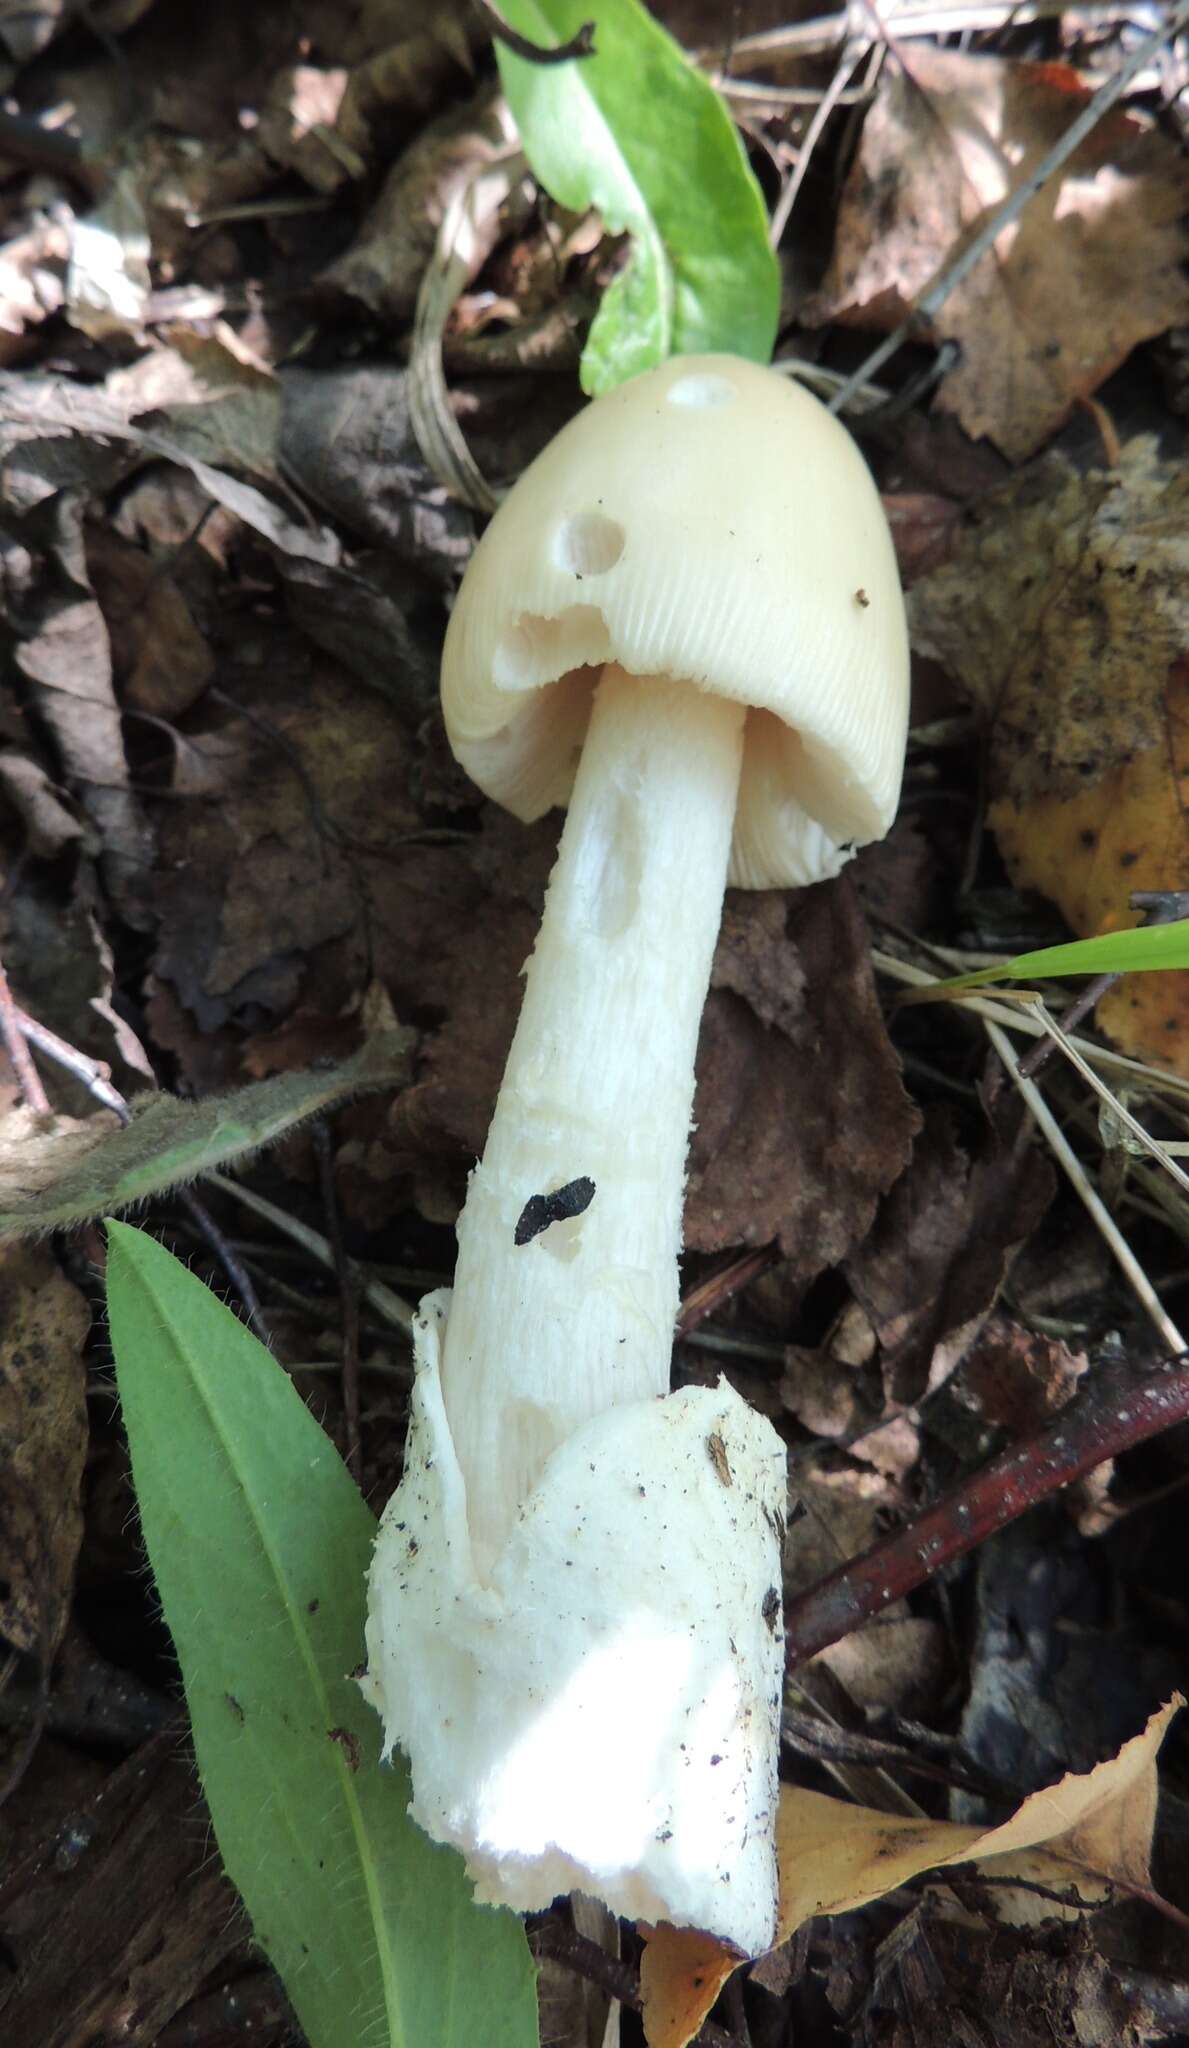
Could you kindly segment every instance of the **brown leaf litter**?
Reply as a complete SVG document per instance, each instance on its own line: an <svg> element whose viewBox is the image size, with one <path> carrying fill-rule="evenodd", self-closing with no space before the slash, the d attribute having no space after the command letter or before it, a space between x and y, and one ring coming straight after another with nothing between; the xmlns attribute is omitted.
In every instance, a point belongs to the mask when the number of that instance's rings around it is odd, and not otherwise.
<svg viewBox="0 0 1189 2048"><path fill-rule="evenodd" d="M1159 460L1151 441L1133 441L1116 471L1077 476L1055 458L1010 484L980 507L951 562L917 584L910 598L914 645L943 663L980 708L990 729L989 819L1015 884L1050 896L1074 932L1086 936L1138 923L1130 892L1189 888L1189 843L1184 794L1189 782L1189 544L1189 467ZM1189 972L1127 976L1099 1005L1098 1021L1124 1052L1189 1075Z"/></svg>
<svg viewBox="0 0 1189 2048"><path fill-rule="evenodd" d="M1156 1806L1156 1756L1170 1723L1184 1701L1176 1694L1118 1754L1082 1776L1069 1774L1055 1786L1027 1797L1008 1821L992 1828L878 1813L794 1786L783 1787L776 1831L780 1889L777 1945L788 1941L800 1926L817 1916L843 1914L882 1898L922 1873L970 1862L991 1878L1062 1888L1076 1905L1097 1903L1116 1885L1146 1891L1150 1886L1150 1856ZM648 2048L687 2048L739 1958L696 1931L664 1927L649 1931L641 1975Z"/></svg>
<svg viewBox="0 0 1189 2048"><path fill-rule="evenodd" d="M1115 108L1105 116L933 317L933 333L961 342L961 365L946 378L939 400L974 438L987 435L1016 462L1035 452L1067 419L1078 399L1094 392L1139 342L1187 319L1189 294L1183 268L1189 249L1182 220L1189 195L1189 169L1173 144L1141 113ZM914 44L909 57L886 65L842 199L831 267L805 318L892 329L1040 161L1085 105L1091 84L1065 64L1024 62Z"/></svg>
<svg viewBox="0 0 1189 2048"><path fill-rule="evenodd" d="M59 1270L54 1255L43 1246L9 1246L0 1252L0 1636L12 1647L35 1656L47 1674L67 1621L83 1527L80 1492L88 1439L83 1350L91 1323L89 1303Z"/></svg>

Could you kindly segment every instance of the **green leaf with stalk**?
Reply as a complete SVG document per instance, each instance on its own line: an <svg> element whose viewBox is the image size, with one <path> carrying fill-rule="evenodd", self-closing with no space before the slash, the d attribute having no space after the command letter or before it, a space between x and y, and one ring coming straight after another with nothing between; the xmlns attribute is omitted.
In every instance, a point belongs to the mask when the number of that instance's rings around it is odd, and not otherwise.
<svg viewBox="0 0 1189 2048"><path fill-rule="evenodd" d="M333 1109L363 1093L398 1087L409 1078L415 1034L399 1029L376 1035L349 1059L331 1066L280 1074L219 1095L188 1102L161 1090L140 1094L118 1128L101 1116L82 1124L30 1129L25 1142L10 1131L0 1166L0 1242L69 1227L136 1204L251 1156L310 1118Z"/></svg>
<svg viewBox="0 0 1189 2048"><path fill-rule="evenodd" d="M581 359L584 391L595 396L675 354L726 351L767 363L775 340L780 298L779 268L769 242L765 204L724 101L638 0L599 0L592 55L556 64L534 63L497 44L500 74L530 165L542 185L561 205L576 211L597 208L609 232L631 235L630 259L603 295ZM589 0L502 0L501 13L513 29L545 49L570 41L590 17Z"/></svg>
<svg viewBox="0 0 1189 2048"><path fill-rule="evenodd" d="M108 1222L108 1312L144 1541L182 1670L198 1762L221 1854L248 1910L256 1937L281 1975L312 2048L429 2048L537 2048L535 1978L522 1927L512 1914L477 1908L456 1855L431 1843L408 1817L409 1782L404 1764L379 1765L375 1723L351 1675L363 1656L365 1581L374 1521L335 1449L277 1362L203 1284L146 1233Z"/></svg>

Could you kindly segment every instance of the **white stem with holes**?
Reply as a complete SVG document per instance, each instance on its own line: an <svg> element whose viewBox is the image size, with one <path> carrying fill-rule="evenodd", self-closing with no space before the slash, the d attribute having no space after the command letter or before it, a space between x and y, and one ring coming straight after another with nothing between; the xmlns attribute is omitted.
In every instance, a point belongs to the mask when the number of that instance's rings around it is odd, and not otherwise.
<svg viewBox="0 0 1189 2048"><path fill-rule="evenodd" d="M485 1578L550 1453L583 1422L615 1404L667 1393L678 1292L677 1269L697 1038L721 913L741 759L744 708L669 679L629 676L610 664L601 679L526 985L523 1005L483 1158L472 1177L459 1228L459 1256L443 1360L443 1393L467 1493L475 1568ZM527 1203L577 1183L581 1212L550 1223L548 1202L525 1215Z"/></svg>

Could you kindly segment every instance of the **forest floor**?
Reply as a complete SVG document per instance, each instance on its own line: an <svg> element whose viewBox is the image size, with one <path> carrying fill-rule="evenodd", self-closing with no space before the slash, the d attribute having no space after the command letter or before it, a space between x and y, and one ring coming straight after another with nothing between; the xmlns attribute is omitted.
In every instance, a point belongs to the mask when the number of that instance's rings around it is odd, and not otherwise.
<svg viewBox="0 0 1189 2048"><path fill-rule="evenodd" d="M385 1084L294 1129L217 1181L145 1196L136 1214L264 1335L379 1510L399 1473L411 1367L404 1326L382 1308L449 1280L465 1177L483 1145L558 835L558 813L525 827L484 802L450 757L435 696L446 612L491 503L579 406L582 338L624 246L547 198L515 158L483 10L405 0L0 2L0 581L8 675L0 709L0 1569L0 2035L9 2048L221 2048L302 2038L211 1851L169 1642L144 1569L104 1319L98 1221L50 1230L63 1178L152 1090L183 1106L158 1145L204 1164L190 1106L275 1077L308 1109L319 1075L383 1040ZM1189 757L1188 39L1158 5L987 7L961 36L946 9L860 7L822 24L771 0L666 0L652 9L721 83L781 229L781 358L829 401L940 279L934 312L843 408L881 489L909 598L915 681L903 804L889 837L814 889L728 894L699 1052L675 1384L731 1382L787 1439L795 1514L784 1564L791 1651L782 1772L885 1813L995 1825L1032 1793L1116 1756L1189 1675L1189 1433L1151 1423L1154 1384L1186 1415L1189 971L1116 980L1071 1021L1078 982L909 1004L912 989L1034 947L1185 909ZM1048 1876L918 1875L861 1910L820 1918L730 1983L712 2023L739 2047L1034 2048L1189 2039L1189 1751L1178 1722L1153 1758L1111 1807L1118 1849L1092 1907ZM965 278L954 264L1102 86L1112 101ZM542 1968L543 2039L580 2048L591 2012L556 1959ZM823 1622L820 1582L879 1543L894 1600L851 1585ZM453 200L483 195L466 247L445 245ZM900 1536L939 1501L929 1555ZM86 1217L113 1198L99 1169Z"/></svg>

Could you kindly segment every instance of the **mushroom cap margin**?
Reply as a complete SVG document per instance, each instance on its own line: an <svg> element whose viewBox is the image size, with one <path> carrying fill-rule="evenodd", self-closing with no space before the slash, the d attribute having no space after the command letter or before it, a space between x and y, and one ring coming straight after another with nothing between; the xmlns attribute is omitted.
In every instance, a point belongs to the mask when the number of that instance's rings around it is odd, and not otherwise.
<svg viewBox="0 0 1189 2048"><path fill-rule="evenodd" d="M559 433L518 481L492 520L468 567L447 632L442 668L442 707L455 756L484 791L526 822L568 799L600 668L610 660L633 674L672 676L749 706L729 879L745 887L785 886L835 873L854 847L884 835L898 802L908 715L908 634L894 553L876 486L851 435L807 391L770 368L722 355L672 359L591 403Z"/></svg>

